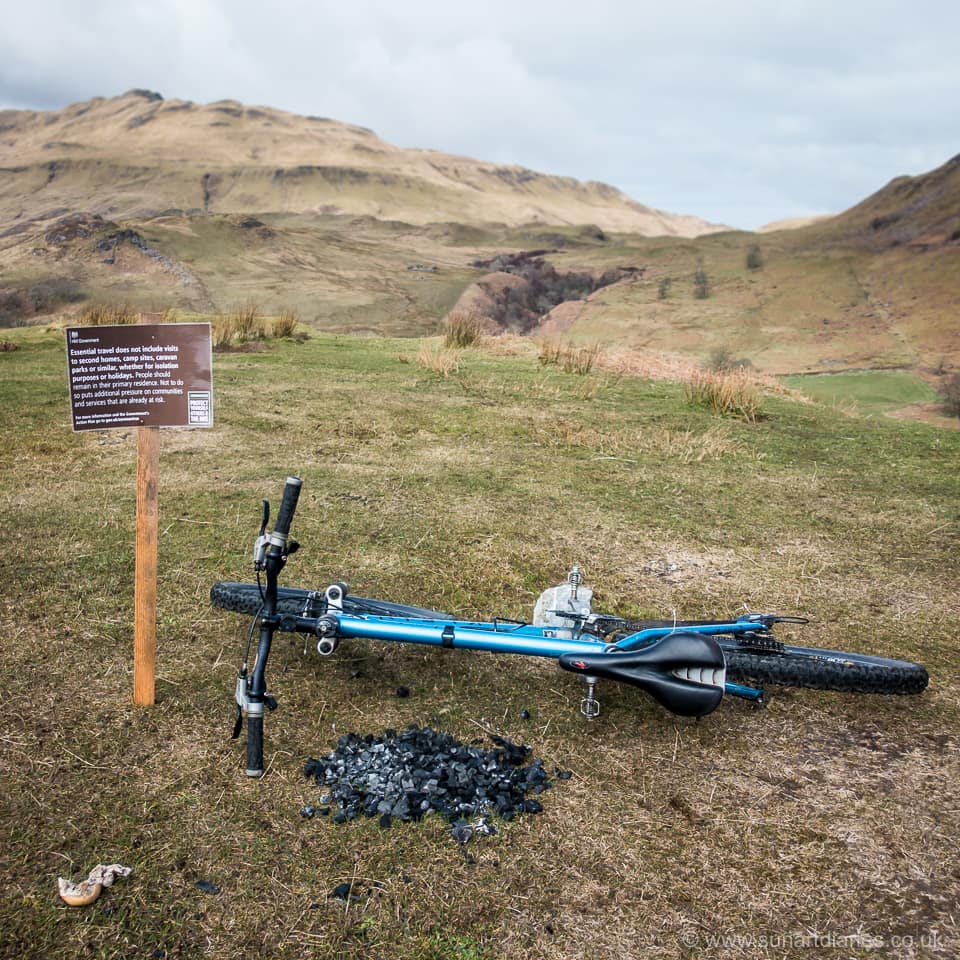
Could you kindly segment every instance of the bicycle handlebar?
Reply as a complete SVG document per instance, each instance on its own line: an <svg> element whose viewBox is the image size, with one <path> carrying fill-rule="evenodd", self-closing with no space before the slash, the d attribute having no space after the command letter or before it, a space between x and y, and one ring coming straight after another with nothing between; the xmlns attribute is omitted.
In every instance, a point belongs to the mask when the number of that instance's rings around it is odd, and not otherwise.
<svg viewBox="0 0 960 960"><path fill-rule="evenodd" d="M265 671L271 648L273 635L278 626L276 614L277 582L287 558L298 546L295 541L287 541L302 486L302 479L288 475L273 531L268 535L259 537L255 550L257 568L266 570L267 583L260 615L260 635L255 665L251 675L247 676L245 663L238 681L237 703L247 720L247 777L261 777L264 772L263 747L263 725L264 705L273 710L277 704L267 693ZM264 506L264 527L268 516L269 506Z"/></svg>
<svg viewBox="0 0 960 960"><path fill-rule="evenodd" d="M285 543L288 536L293 517L298 501L302 486L302 480L294 476L289 476L286 481L283 497L279 509L273 532L274 537L282 538Z"/></svg>
<svg viewBox="0 0 960 960"><path fill-rule="evenodd" d="M261 712L257 714L247 714L246 775L252 778L261 778L265 771L263 759L263 717L261 704Z"/></svg>

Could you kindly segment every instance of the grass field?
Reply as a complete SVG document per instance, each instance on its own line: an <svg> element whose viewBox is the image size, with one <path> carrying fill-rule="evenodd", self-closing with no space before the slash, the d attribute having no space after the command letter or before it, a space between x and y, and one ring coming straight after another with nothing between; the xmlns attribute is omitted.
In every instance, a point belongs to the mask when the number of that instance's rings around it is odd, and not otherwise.
<svg viewBox="0 0 960 960"><path fill-rule="evenodd" d="M912 404L936 402L939 395L925 382L907 371L858 371L838 374L804 376L784 378L785 384L823 403L841 406L851 404L861 415L884 414Z"/></svg>
<svg viewBox="0 0 960 960"><path fill-rule="evenodd" d="M597 372L581 376L538 364L535 350L467 349L445 376L418 363L419 342L325 335L215 356L215 428L162 436L158 703L149 709L131 705L135 435L124 431L70 433L62 330L20 328L4 332L16 351L0 353L0 421L5 439L0 498L10 541L0 557L4 726L0 741L0 819L7 839L1 859L0 954L11 957L531 958L536 957L953 957L960 946L960 767L959 434L768 396L755 423L721 418L685 402L683 386ZM295 640L276 643L268 677L281 708L267 717L266 778L247 781L241 744L230 740L233 689L248 623L209 607L208 588L216 579L246 579L263 495L277 500L288 472L305 478L286 583L310 587L345 579L356 592L475 615L528 616L536 595L579 562L596 590L595 608L689 618L750 608L809 615L812 625L785 630L784 639L923 661L932 675L927 693L904 700L775 689L762 712L730 700L700 723L671 717L634 688L601 685L604 715L591 725L579 717L577 682L548 661L359 643L322 662ZM543 797L544 813L518 818L462 851L437 819L384 830L368 819L342 825L298 815L319 793L300 773L305 759L330 751L342 732L376 733L413 722L434 725L467 742L493 731L528 743L545 764L574 771ZM113 861L135 867L91 907L72 910L58 900L55 881ZM351 880L360 896L349 903L328 894Z"/></svg>

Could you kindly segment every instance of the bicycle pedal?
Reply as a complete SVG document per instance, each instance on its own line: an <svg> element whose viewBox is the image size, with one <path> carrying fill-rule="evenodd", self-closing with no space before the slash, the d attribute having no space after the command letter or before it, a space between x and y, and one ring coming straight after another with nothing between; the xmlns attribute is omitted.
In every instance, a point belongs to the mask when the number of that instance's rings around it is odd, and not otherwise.
<svg viewBox="0 0 960 960"><path fill-rule="evenodd" d="M580 713L588 720L593 720L600 716L601 709L600 704L598 700L594 698L583 698L580 702Z"/></svg>
<svg viewBox="0 0 960 960"><path fill-rule="evenodd" d="M588 720L595 720L600 714L601 710L599 701L595 695L597 684L597 678L590 676L581 676L585 694L580 703L580 713Z"/></svg>

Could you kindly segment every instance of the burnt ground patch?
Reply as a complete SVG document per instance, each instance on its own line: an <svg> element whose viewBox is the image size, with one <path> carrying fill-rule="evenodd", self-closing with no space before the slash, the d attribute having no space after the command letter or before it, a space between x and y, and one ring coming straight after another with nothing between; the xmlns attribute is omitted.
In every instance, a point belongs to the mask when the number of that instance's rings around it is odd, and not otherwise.
<svg viewBox="0 0 960 960"><path fill-rule="evenodd" d="M529 333L550 310L566 301L584 300L595 291L625 279L642 275L643 268L631 267L612 267L598 274L592 271L559 270L544 258L553 250L534 250L502 254L487 260L475 260L472 266L494 273L508 274L521 279L522 283L497 285L497 289L485 284L485 291L488 295L487 312L502 329L518 333Z"/></svg>

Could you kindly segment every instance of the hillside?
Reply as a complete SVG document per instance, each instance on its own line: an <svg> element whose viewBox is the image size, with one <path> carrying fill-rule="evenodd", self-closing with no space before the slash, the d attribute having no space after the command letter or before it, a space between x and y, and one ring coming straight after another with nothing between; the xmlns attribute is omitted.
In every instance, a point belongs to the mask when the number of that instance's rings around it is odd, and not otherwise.
<svg viewBox="0 0 960 960"><path fill-rule="evenodd" d="M819 225L819 235L876 250L888 250L904 245L925 250L960 243L960 154L932 171L915 177L903 176L895 178L886 186L842 214Z"/></svg>
<svg viewBox="0 0 960 960"><path fill-rule="evenodd" d="M32 220L58 208L87 211L114 219L142 217L169 210L223 214L299 213L364 215L416 224L433 222L595 224L604 229L655 235L693 236L721 228L694 217L665 213L643 205L610 186L421 149L403 149L385 142L368 129L321 117L305 117L266 107L250 107L231 100L205 105L163 98L147 91L132 91L122 96L79 103L52 112L0 111L0 218L12 221Z"/></svg>
<svg viewBox="0 0 960 960"><path fill-rule="evenodd" d="M701 362L720 350L772 374L807 374L880 367L917 371L936 387L937 373L960 367L960 163L957 158L922 176L898 178L846 212L801 226L760 233L710 231L711 225L646 209L609 187L420 150L400 150L358 126L227 101L202 106L137 91L45 113L0 112L0 326L32 322L58 312L72 315L86 302L127 303L138 309L220 313L252 301L269 314L292 308L306 324L328 331L403 336L434 334L457 303L492 315L493 323L524 332L683 355ZM528 297L514 296L521 284L488 265L521 253L545 264ZM577 285L556 281L556 273L586 276L577 297L557 306L541 289L566 290ZM693 279L700 270L708 280L706 297L697 297ZM619 281L598 289L605 276Z"/></svg>
<svg viewBox="0 0 960 960"><path fill-rule="evenodd" d="M845 213L801 227L759 234L733 232L673 242L644 238L629 239L619 256L646 267L644 279L595 292L574 312L567 310L562 329L567 336L706 356L722 348L771 373L808 373L879 367L913 369L936 381L936 372L960 365L960 157L925 175L896 179ZM701 268L708 279L708 297L696 298L693 276ZM598 248L592 259L597 266L609 264ZM567 254L558 261L584 263L583 257Z"/></svg>

